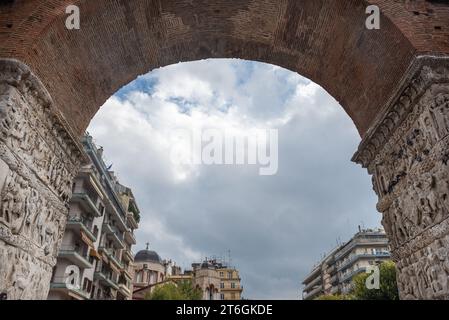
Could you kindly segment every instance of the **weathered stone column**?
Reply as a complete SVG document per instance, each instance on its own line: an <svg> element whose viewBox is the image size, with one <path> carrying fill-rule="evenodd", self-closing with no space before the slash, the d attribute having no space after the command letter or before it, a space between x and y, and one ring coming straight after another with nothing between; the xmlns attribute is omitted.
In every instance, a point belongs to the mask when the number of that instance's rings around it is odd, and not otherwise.
<svg viewBox="0 0 449 320"><path fill-rule="evenodd" d="M46 299L49 289L53 266L55 265L57 252L64 232L67 212L67 202L71 194L72 180L83 158L82 150L53 104L50 96L38 78L23 64L16 60L0 60L0 293L7 293L7 299Z"/></svg>
<svg viewBox="0 0 449 320"><path fill-rule="evenodd" d="M376 207L383 215L382 223L389 238L393 258L397 264L398 272L397 277L401 299L449 299L449 68L449 57L418 57L411 67L397 94L364 138L353 160L367 168L372 177L374 189L380 199Z"/></svg>

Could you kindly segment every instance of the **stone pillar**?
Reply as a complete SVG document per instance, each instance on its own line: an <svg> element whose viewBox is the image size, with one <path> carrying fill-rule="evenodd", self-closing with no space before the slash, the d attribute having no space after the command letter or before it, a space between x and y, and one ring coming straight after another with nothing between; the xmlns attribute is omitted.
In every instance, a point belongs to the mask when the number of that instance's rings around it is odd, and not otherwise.
<svg viewBox="0 0 449 320"><path fill-rule="evenodd" d="M382 214L382 222L389 239L393 259L397 265L397 278L401 299L449 299L449 68L449 57L417 57L404 80L400 89L362 141L352 161L362 164L372 176L374 190L379 198L377 208Z"/></svg>
<svg viewBox="0 0 449 320"><path fill-rule="evenodd" d="M49 290L52 271L63 234L68 210L67 203L71 195L72 180L84 158L82 149L54 105L49 94L36 76L23 64L16 60L0 60L0 293L6 293L8 299L46 299Z"/></svg>

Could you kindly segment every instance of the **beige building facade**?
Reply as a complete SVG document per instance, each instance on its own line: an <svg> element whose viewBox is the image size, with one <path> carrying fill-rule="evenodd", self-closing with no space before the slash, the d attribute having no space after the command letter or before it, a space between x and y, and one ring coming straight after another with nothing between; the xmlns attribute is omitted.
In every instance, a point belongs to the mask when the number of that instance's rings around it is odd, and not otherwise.
<svg viewBox="0 0 449 320"><path fill-rule="evenodd" d="M201 300L241 300L243 288L240 280L239 272L236 268L230 267L215 259L206 259L201 263L192 263L192 270L186 270L182 272L181 268L169 260L162 260L156 252L149 250L147 245L147 249L138 252L135 257L134 270L134 288L133 299L138 300L142 300L157 287L166 283L171 282L178 283L186 280L191 281L193 287L201 290L202 295Z"/></svg>
<svg viewBox="0 0 449 320"><path fill-rule="evenodd" d="M242 296L243 288L241 284L241 279L239 273L237 269L224 266L224 267L218 269L220 280L220 300L241 300Z"/></svg>

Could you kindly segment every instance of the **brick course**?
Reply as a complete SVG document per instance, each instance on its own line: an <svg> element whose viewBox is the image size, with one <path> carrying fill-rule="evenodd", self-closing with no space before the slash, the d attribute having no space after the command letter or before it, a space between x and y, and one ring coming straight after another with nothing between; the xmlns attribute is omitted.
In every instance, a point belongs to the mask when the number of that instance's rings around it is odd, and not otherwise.
<svg viewBox="0 0 449 320"><path fill-rule="evenodd" d="M238 58L268 62L297 72L321 85L340 102L363 136L383 106L393 93L414 57L419 54L449 54L449 5L441 1L407 0L173 0L10 0L0 3L0 58L17 58L27 64L41 79L69 123L79 135L83 132L98 109L115 91L138 76L155 68L178 62L210 58ZM368 4L378 4L382 13L381 30L366 30L365 25L365 9ZM81 31L67 30L64 23L66 17L65 9L68 4L77 4L81 10Z"/></svg>

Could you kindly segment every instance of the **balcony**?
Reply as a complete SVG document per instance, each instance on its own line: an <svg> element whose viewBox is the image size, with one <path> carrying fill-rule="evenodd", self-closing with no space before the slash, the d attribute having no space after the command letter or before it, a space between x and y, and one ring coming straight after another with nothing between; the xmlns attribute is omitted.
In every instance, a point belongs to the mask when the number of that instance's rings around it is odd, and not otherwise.
<svg viewBox="0 0 449 320"><path fill-rule="evenodd" d="M306 300L310 300L320 295L322 291L322 286L319 286L314 289L306 293L304 291L303 299Z"/></svg>
<svg viewBox="0 0 449 320"><path fill-rule="evenodd" d="M335 255L335 260L338 260L342 258L348 254L356 247L368 247L366 246L375 247L380 247L378 246L384 247L388 246L388 241L385 236L385 238L359 238L353 239L343 248L338 252Z"/></svg>
<svg viewBox="0 0 449 320"><path fill-rule="evenodd" d="M336 274L330 278L329 282L334 285L334 284L338 283L338 275Z"/></svg>
<svg viewBox="0 0 449 320"><path fill-rule="evenodd" d="M124 219L126 218L125 213L124 215L120 214L116 207L109 201L106 203L108 210L108 212L112 213L113 216L115 221L116 221L120 230L125 231L128 229Z"/></svg>
<svg viewBox="0 0 449 320"><path fill-rule="evenodd" d="M72 230L78 233L82 231L84 232L89 239L93 242L97 241L97 237L93 234L91 230L90 221L81 217L72 216L74 217L68 217L66 228L68 230Z"/></svg>
<svg viewBox="0 0 449 320"><path fill-rule="evenodd" d="M133 229L137 229L138 228L138 224L136 220L135 221L134 213L130 212L127 213L127 218L128 222L131 226Z"/></svg>
<svg viewBox="0 0 449 320"><path fill-rule="evenodd" d="M333 286L330 291L330 294L334 295L339 293L339 287L337 286Z"/></svg>
<svg viewBox="0 0 449 320"><path fill-rule="evenodd" d="M103 272L104 271L96 271L94 274L94 279L99 281L102 285L113 288L113 289L118 290L119 288L119 286L112 280L107 277Z"/></svg>
<svg viewBox="0 0 449 320"><path fill-rule="evenodd" d="M84 291L80 288L76 288L72 286L67 285L64 278L56 278L51 282L50 286L50 290L56 292L60 292L77 300L86 300L90 299L90 295L86 292Z"/></svg>
<svg viewBox="0 0 449 320"><path fill-rule="evenodd" d="M125 259L127 261L132 262L134 261L134 257L130 249L126 248L125 248L122 254L123 259Z"/></svg>
<svg viewBox="0 0 449 320"><path fill-rule="evenodd" d="M133 281L133 278L131 274L128 270L124 269L123 268L122 273L129 281Z"/></svg>
<svg viewBox="0 0 449 320"><path fill-rule="evenodd" d="M305 291L317 285L321 284L322 280L320 275L318 276L306 285L303 290L305 290Z"/></svg>
<svg viewBox="0 0 449 320"><path fill-rule="evenodd" d="M114 264L118 269L122 269L123 268L123 264L113 255L111 253L109 257L108 257Z"/></svg>
<svg viewBox="0 0 449 320"><path fill-rule="evenodd" d="M134 245L136 244L136 240L135 235L134 235L132 230L128 229L125 233L125 240L126 240L128 244Z"/></svg>
<svg viewBox="0 0 449 320"><path fill-rule="evenodd" d="M114 233L114 229L113 228L108 222L105 222L103 223L102 232L110 234L108 233Z"/></svg>
<svg viewBox="0 0 449 320"><path fill-rule="evenodd" d="M104 247L100 247L99 250L105 253L107 257L118 269L122 269L123 267L123 266L119 260L115 257L109 249Z"/></svg>
<svg viewBox="0 0 449 320"><path fill-rule="evenodd" d="M101 183L100 182L99 178L95 172L90 168L81 168L79 172L78 171L78 176L81 176L85 178L85 182L86 180L92 188L97 193L100 198L103 198L106 193Z"/></svg>
<svg viewBox="0 0 449 320"><path fill-rule="evenodd" d="M390 257L390 253L388 252L377 252L375 253L355 254L351 256L346 260L343 261L338 268L338 271L344 270L344 269L349 267L355 262L360 259L377 259L375 258L382 259L386 259Z"/></svg>
<svg viewBox="0 0 449 320"><path fill-rule="evenodd" d="M332 265L328 267L326 271L331 274L335 274L333 273L337 272L337 268L335 263L333 264Z"/></svg>
<svg viewBox="0 0 449 320"><path fill-rule="evenodd" d="M311 273L307 275L305 279L303 280L303 284L304 284L310 281L316 277L321 273L321 265L316 265L318 266L315 266Z"/></svg>
<svg viewBox="0 0 449 320"><path fill-rule="evenodd" d="M107 237L113 241L116 248L119 249L124 249L125 247L124 243L123 242L123 235L120 234L115 227L111 226L110 223L103 223L103 232L106 233Z"/></svg>
<svg viewBox="0 0 449 320"><path fill-rule="evenodd" d="M71 202L78 203L83 209L92 214L96 217L100 217L101 215L100 211L98 209L95 205L94 202L87 193L73 193L71 200Z"/></svg>
<svg viewBox="0 0 449 320"><path fill-rule="evenodd" d="M58 255L59 258L67 259L68 260L79 267L87 269L92 268L93 268L93 266L88 260L88 251L87 249L85 254L81 248L73 246L68 246L64 247L64 246L60 248Z"/></svg>
<svg viewBox="0 0 449 320"><path fill-rule="evenodd" d="M131 296L131 292L129 288L125 285L127 284L120 283L119 286L119 290L121 294L127 297L130 297Z"/></svg>
<svg viewBox="0 0 449 320"><path fill-rule="evenodd" d="M366 272L366 268L364 267L360 268L359 268L353 271L347 272L341 276L341 282L343 282L347 281L351 279L356 275L363 272Z"/></svg>
<svg viewBox="0 0 449 320"><path fill-rule="evenodd" d="M237 287L231 288L233 287L227 287L229 288L220 289L223 291L234 291L241 292L243 291L243 287Z"/></svg>

